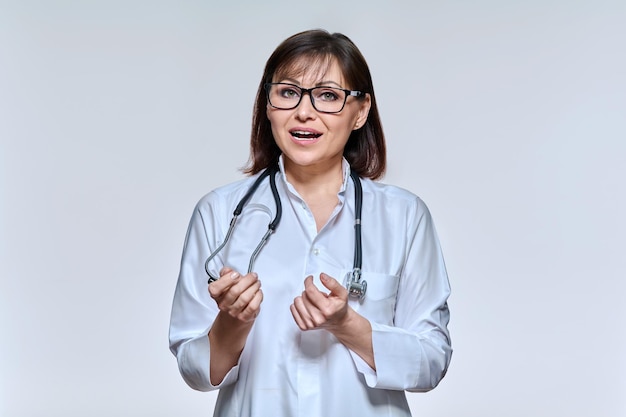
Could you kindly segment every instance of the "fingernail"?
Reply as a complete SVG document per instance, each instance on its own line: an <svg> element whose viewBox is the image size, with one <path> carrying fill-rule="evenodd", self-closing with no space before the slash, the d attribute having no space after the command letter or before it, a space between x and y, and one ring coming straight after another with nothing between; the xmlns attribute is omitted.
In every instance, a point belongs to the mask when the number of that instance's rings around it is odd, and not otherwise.
<svg viewBox="0 0 626 417"><path fill-rule="evenodd" d="M231 275L231 278L234 280L238 278L239 277L239 273L235 272L234 271Z"/></svg>

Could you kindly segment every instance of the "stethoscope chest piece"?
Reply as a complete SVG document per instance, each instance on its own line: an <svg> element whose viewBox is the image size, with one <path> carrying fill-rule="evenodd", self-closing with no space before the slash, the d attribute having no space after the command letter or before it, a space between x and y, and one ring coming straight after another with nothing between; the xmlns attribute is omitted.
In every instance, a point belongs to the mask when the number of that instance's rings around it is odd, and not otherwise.
<svg viewBox="0 0 626 417"><path fill-rule="evenodd" d="M367 290L367 283L365 280L361 280L361 271L355 268L347 274L346 281L346 289L347 287L349 297L358 299L359 300L363 300Z"/></svg>

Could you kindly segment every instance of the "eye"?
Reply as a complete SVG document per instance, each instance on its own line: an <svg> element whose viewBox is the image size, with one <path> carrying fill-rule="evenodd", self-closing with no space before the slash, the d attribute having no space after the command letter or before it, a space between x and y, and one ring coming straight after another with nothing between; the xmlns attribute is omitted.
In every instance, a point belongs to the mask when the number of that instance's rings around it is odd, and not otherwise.
<svg viewBox="0 0 626 417"><path fill-rule="evenodd" d="M321 89L316 89L315 94L315 99L326 102L330 102L340 100L340 91L332 88L319 88Z"/></svg>
<svg viewBox="0 0 626 417"><path fill-rule="evenodd" d="M280 85L278 91L279 95L281 98L290 99L295 99L299 98L300 94L300 92L296 87L287 85Z"/></svg>

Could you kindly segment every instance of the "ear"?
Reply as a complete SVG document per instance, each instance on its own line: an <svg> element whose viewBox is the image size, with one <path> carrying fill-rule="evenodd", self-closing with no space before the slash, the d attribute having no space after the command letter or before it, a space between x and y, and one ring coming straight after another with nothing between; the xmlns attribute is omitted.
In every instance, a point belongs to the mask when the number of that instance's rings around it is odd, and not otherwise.
<svg viewBox="0 0 626 417"><path fill-rule="evenodd" d="M367 119L371 106L371 97L369 93L367 93L362 101L361 101L357 116L353 130L356 130L362 127L365 123Z"/></svg>

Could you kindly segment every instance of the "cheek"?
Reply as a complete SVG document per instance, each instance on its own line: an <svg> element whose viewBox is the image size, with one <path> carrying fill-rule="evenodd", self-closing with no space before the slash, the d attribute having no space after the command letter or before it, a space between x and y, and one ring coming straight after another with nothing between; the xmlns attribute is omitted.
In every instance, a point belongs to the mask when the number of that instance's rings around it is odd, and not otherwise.
<svg viewBox="0 0 626 417"><path fill-rule="evenodd" d="M352 116L348 117L335 125L335 130L349 136L353 129L354 125L356 121L356 118L351 115Z"/></svg>
<svg viewBox="0 0 626 417"><path fill-rule="evenodd" d="M266 110L266 116L271 126L273 133L280 127L285 125L286 121L286 115L283 115L284 111L278 111L268 106Z"/></svg>
<svg viewBox="0 0 626 417"><path fill-rule="evenodd" d="M277 117L275 112L273 112L271 108L268 108L266 114L269 122L272 135L274 143L278 146L281 151L284 151L281 142L281 137L282 131L280 128L281 124Z"/></svg>
<svg viewBox="0 0 626 417"><path fill-rule="evenodd" d="M271 131L274 138L276 138L277 132L277 128L278 124L276 120L275 119L275 114L272 113L271 109L268 109L266 113L267 118L270 124Z"/></svg>

